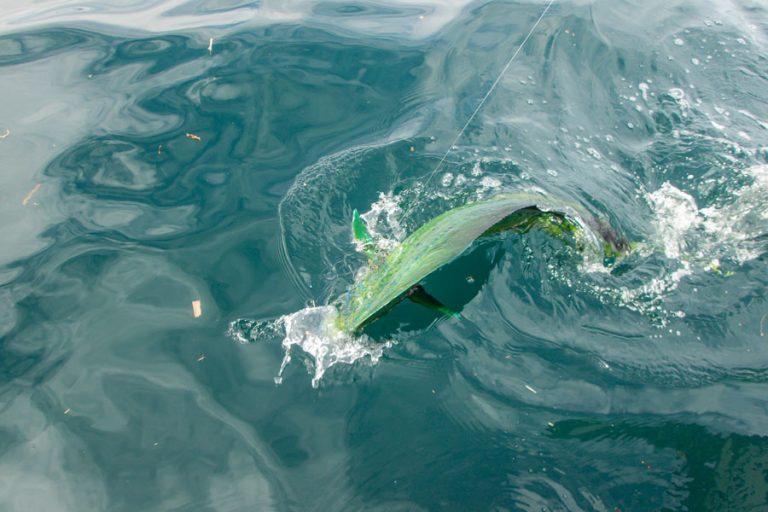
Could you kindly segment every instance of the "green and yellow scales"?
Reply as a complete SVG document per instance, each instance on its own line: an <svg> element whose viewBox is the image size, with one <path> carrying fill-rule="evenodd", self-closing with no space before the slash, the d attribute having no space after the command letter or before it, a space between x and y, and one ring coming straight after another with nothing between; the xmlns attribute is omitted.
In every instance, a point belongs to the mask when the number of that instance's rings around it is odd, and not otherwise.
<svg viewBox="0 0 768 512"><path fill-rule="evenodd" d="M424 224L387 255L376 250L375 244L357 210L353 212L352 229L354 238L360 243L369 259L369 268L335 303L339 313L336 324L341 331L351 334L358 333L368 324L381 316L400 301L406 298L451 316L459 316L428 294L419 284L430 274L460 256L479 238L505 231L524 233L532 229L539 229L557 238L570 242L580 251L592 251L609 265L629 251L630 244L605 222L595 217L580 206L558 198L530 193L500 193L490 198L467 204L447 211Z"/></svg>

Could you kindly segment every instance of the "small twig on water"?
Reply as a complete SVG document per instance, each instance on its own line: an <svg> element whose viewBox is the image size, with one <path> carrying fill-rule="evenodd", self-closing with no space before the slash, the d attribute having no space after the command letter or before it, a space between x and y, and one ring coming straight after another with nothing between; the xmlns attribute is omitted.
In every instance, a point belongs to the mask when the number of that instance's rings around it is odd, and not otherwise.
<svg viewBox="0 0 768 512"><path fill-rule="evenodd" d="M22 205L25 206L29 203L34 195L38 192L41 187L41 183L38 183L31 189L23 199L22 201Z"/></svg>

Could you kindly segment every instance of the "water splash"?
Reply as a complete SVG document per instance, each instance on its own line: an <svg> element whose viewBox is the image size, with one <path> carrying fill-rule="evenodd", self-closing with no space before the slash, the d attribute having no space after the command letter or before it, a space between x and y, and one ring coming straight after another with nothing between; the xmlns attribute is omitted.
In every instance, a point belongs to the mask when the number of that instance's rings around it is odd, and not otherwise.
<svg viewBox="0 0 768 512"><path fill-rule="evenodd" d="M293 244L292 256L299 257L308 283L315 279L320 286L312 286L316 300L325 304L343 292L349 281L365 272L364 258L348 256L353 246L345 219L338 214L358 207L377 246L384 252L392 251L411 231L437 214L460 205L485 198L503 189L522 190L546 194L548 177L540 178L509 157L506 148L457 147L453 153L455 160L432 187L426 186L417 172L412 175L377 173L377 196L361 197L354 192L368 175L358 171L371 165L384 168L384 154L396 160L412 153L407 149L412 143L397 141L385 145L360 147L326 158L321 165L312 166L296 180L299 185L288 196L281 212L286 239ZM690 180L682 184L672 176L659 187L649 192L638 182L640 201L648 205L649 216L641 239L620 274L614 276L601 262L585 258L579 266L548 265L548 274L578 292L597 298L601 303L634 311L649 318L654 325L663 326L687 314L678 307L670 307L668 300L687 276L708 272L726 273L760 254L768 200L768 166L758 165L740 172L732 170L725 182L728 191L716 204ZM285 356L278 375L278 382L297 349L309 356L314 387L328 369L337 364L352 365L364 358L374 365L389 345L341 334L332 323L337 311L330 306L305 309L279 319ZM325 233L305 232L302 212L320 196L323 208L314 208L327 219ZM673 90L662 99L682 111L681 118L700 115L684 96ZM612 152L601 147L601 159L608 159ZM642 90L649 99L658 97L652 90ZM406 161L397 161L396 168L407 168ZM708 186L704 179L699 187Z"/></svg>
<svg viewBox="0 0 768 512"><path fill-rule="evenodd" d="M654 218L654 223L661 247L666 256L671 259L679 259L682 255L687 253L688 245L686 238L686 234L699 223L699 212L693 197L673 186L669 182L665 182L660 189L648 195L648 199L655 213Z"/></svg>
<svg viewBox="0 0 768 512"><path fill-rule="evenodd" d="M392 346L393 341L375 342L364 335L358 336L349 335L338 329L336 321L338 313L334 306L306 307L305 308L272 321L236 320L230 324L229 335L241 343L261 342L273 340L282 336L281 345L285 352L275 379L275 384L281 384L283 380L283 373L292 360L297 349L312 358L307 365L312 376L312 387L317 388L322 378L331 367L341 364L354 365L360 362L373 366L379 362L385 350Z"/></svg>
<svg viewBox="0 0 768 512"><path fill-rule="evenodd" d="M401 197L391 192L379 194L379 199L371 205L371 209L361 215L366 224L368 230L378 248L385 252L389 252L395 248L406 236L406 230L400 220L402 216L403 212L401 205ZM362 247L358 247L358 252L363 252Z"/></svg>
<svg viewBox="0 0 768 512"><path fill-rule="evenodd" d="M739 174L747 183L741 186L730 186L731 199L715 205L700 207L693 195L667 182L658 189L645 196L653 212L651 237L635 250L640 261L634 263L639 267L657 255L661 255L667 259L656 276L644 278L639 284L617 286L584 282L568 282L573 286L596 296L604 303L611 303L651 317L661 326L666 326L671 319L685 317L683 310L670 310L664 307L664 300L677 289L685 278L696 274L709 273L727 277L738 271L738 266L758 257L766 251L765 239L768 214L768 165L755 165ZM561 278L563 271L556 271Z"/></svg>
<svg viewBox="0 0 768 512"><path fill-rule="evenodd" d="M756 165L740 173L747 183L730 189L731 200L699 208L693 196L666 182L656 191L648 195L649 202L654 210L654 224L658 243L667 257L685 264L712 269L715 261L728 260L740 265L759 256L764 248L757 242L766 232L766 221L768 217L768 165Z"/></svg>
<svg viewBox="0 0 768 512"><path fill-rule="evenodd" d="M621 284L605 272L605 267L587 259L579 267L578 275L556 265L547 267L551 276L567 282L573 288L597 297L602 303L620 306L655 319L660 326L667 325L671 319L685 317L685 312L665 309L664 299L677 288L684 278L700 271L720 271L720 261L742 263L756 257L761 253L755 240L763 235L768 206L768 165L757 165L743 172L747 184L732 191L733 201L715 206L699 207L693 195L666 181L658 190L646 194L647 203L653 212L651 237L635 250L636 265L642 266L644 261L663 255L667 261L656 276L646 276L639 282ZM375 342L364 336L351 336L337 328L338 310L333 306L307 307L271 322L236 321L231 325L230 334L241 343L280 338L285 353L274 382L280 384L285 370L298 351L309 357L305 362L312 376L312 386L316 388L328 370L337 365L354 365L361 361L375 366L393 342ZM451 183L429 192L408 188L399 193L382 193L362 215L376 244L385 252L394 249L405 236L410 218L405 218L403 205L416 200L430 209L452 207L459 197L480 198L488 193L486 172L469 172L459 184L453 175ZM589 277L599 269L604 277L596 280ZM367 270L364 265L358 271L358 277ZM441 189L452 189L447 198ZM473 168L485 166L474 161ZM421 197L413 198L413 193L420 193Z"/></svg>

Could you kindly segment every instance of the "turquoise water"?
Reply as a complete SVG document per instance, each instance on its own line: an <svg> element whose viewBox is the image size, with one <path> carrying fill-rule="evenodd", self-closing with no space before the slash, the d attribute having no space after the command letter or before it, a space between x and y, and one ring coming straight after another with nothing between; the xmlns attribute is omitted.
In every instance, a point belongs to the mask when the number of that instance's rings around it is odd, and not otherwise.
<svg viewBox="0 0 768 512"><path fill-rule="evenodd" d="M544 2L307 2L140 1L118 4L54 0L4 9L0 26L0 510L339 510L585 510L767 510L768 497L768 305L766 301L768 230L768 11L758 1L556 1L454 147L452 142L545 7ZM360 209L382 248L391 248L433 215L499 191L530 191L562 197L601 217L634 242L632 253L608 269L542 233L502 236L483 242L424 282L430 292L463 314L446 319L406 302L371 327L368 337L338 336L319 328L331 301L344 293L366 261L351 242L351 209Z"/></svg>

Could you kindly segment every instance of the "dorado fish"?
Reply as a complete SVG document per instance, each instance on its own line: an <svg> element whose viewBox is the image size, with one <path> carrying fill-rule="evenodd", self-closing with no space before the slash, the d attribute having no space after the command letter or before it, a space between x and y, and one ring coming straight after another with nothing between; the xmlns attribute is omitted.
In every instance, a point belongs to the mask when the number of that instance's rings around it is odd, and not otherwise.
<svg viewBox="0 0 768 512"><path fill-rule="evenodd" d="M587 212L583 207L558 198L529 193L502 193L489 198L454 208L439 215L420 227L388 254L380 252L357 210L353 211L352 228L353 236L369 259L368 268L336 303L339 314L336 321L337 327L344 333L355 334L406 298L449 316L459 316L458 312L452 310L427 293L420 283L429 275L460 256L479 238L506 231L525 233L532 229L539 229L561 240L569 241L580 251L594 251L607 265L628 252L630 244L606 223Z"/></svg>

